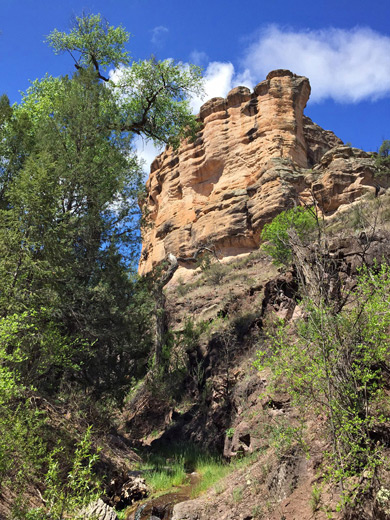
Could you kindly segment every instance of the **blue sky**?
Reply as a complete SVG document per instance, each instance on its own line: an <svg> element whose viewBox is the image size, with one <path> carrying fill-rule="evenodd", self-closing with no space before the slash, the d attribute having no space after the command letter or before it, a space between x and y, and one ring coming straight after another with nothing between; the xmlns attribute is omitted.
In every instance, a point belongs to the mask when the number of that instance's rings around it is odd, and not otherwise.
<svg viewBox="0 0 390 520"><path fill-rule="evenodd" d="M44 42L45 37L52 29L66 30L70 27L72 15L79 15L83 10L104 15L112 25L122 24L132 35L129 46L130 53L135 60L146 58L153 54L159 59L171 58L185 62L195 62L205 69L207 97L226 95L229 89L240 84L251 86L263 80L269 71L278 68L288 68L296 73L308 76L312 85L312 96L304 113L324 128L332 130L343 140L366 150L377 150L384 138L390 139L389 117L390 113L390 0L311 0L246 0L242 2L225 0L76 0L0 0L0 53L1 75L0 93L6 92L13 102L21 100L19 91L27 89L30 81L45 74L59 75L73 72L73 66L69 56L55 56ZM152 146L140 144L140 148L146 159L150 161L155 152ZM195 109L201 103L193 101Z"/></svg>

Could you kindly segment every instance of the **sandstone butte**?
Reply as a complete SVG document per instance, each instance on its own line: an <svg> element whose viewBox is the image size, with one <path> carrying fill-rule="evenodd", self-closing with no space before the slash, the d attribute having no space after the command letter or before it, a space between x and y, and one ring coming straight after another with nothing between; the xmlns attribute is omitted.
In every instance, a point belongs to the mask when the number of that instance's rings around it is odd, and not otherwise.
<svg viewBox="0 0 390 520"><path fill-rule="evenodd" d="M195 141L184 140L177 151L169 147L153 161L147 185L147 195L144 205L148 223L143 232L143 245L139 267L140 274L147 273L170 253L178 257L189 258L202 246L213 247L221 259L248 253L259 247L261 229L279 212L296 204L313 204L313 197L325 216L335 212L340 206L352 202L368 191L378 189L374 173L374 160L369 153L347 146L330 131L324 130L303 114L311 90L309 80L286 70L274 70L251 92L247 87L239 86L230 91L226 98L212 98L200 108L199 118L203 126ZM188 262L183 262L182 266L195 267Z"/></svg>

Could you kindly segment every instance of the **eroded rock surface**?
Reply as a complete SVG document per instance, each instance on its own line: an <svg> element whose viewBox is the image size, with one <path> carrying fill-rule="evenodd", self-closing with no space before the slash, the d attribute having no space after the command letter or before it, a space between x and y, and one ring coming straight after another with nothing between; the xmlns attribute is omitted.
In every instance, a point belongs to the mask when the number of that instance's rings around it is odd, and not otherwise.
<svg viewBox="0 0 390 520"><path fill-rule="evenodd" d="M127 475L127 477L113 479L110 483L108 493L111 498L110 501L115 507L121 510L137 501L141 500L148 496L149 490L146 484L145 479L136 474L132 475Z"/></svg>
<svg viewBox="0 0 390 520"><path fill-rule="evenodd" d="M150 225L144 229L142 252L139 269L141 274L147 273L171 252L178 257L189 258L203 245L213 246L221 258L251 252L259 246L261 230L276 214L296 203L311 203L314 196L325 215L334 212L342 205L350 203L369 191L377 192L381 187L374 175L375 167L371 154L346 146L330 131L324 130L303 114L310 92L309 80L285 70L276 70L267 75L267 79L256 86L252 93L247 87L235 87L225 98L213 98L201 106L199 117L204 126L194 142L184 141L177 152L168 148L154 160L147 184L148 197L145 203Z"/></svg>
<svg viewBox="0 0 390 520"><path fill-rule="evenodd" d="M232 256L258 248L261 228L278 213L295 202L311 200L312 189L319 201L323 202L325 211L332 211L361 195L368 188L374 190L373 161L368 154L346 146L332 132L323 130L302 113L311 92L308 79L284 70L270 72L266 80L257 85L252 92L247 87L235 87L225 98L212 98L201 107L199 117L204 126L194 142L184 141L177 152L168 148L154 160L147 185L148 195L146 207L150 224L144 231L140 273L146 273L170 252L180 257L191 257L200 245L212 244L222 256Z"/></svg>

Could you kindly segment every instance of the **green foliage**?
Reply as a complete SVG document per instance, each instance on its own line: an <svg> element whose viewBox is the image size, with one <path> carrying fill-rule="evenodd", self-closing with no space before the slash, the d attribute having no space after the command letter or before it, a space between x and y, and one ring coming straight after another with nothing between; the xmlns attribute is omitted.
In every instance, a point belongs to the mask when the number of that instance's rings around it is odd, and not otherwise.
<svg viewBox="0 0 390 520"><path fill-rule="evenodd" d="M50 366L53 379L59 381L72 377L82 385L92 387L96 395L115 394L119 400L123 397L131 378L142 376L152 341L150 322L152 302L146 282L138 281L134 271L138 254L140 214L138 204L143 188L143 173L131 148L133 136L139 134L158 142L176 142L185 131L196 128L195 119L190 113L186 99L190 93L201 93L200 69L151 60L120 69L118 82L103 86L100 68L128 64L129 59L124 47L129 35L122 29L109 26L100 15L78 17L69 33L54 31L47 39L56 52L68 51L75 58L77 71L73 77L46 78L32 83L19 106L10 107L7 98L2 96L0 106L0 254L0 312L4 315L34 311L39 318L41 342L32 344L27 356L33 351L34 376L32 380L42 392L56 391L54 387L44 382L43 372ZM54 350L45 359L51 342ZM171 355L167 343L166 357Z"/></svg>
<svg viewBox="0 0 390 520"><path fill-rule="evenodd" d="M8 208L0 212L0 250L3 254L0 264L0 307L7 313L22 312L26 309L46 309L48 323L56 322L61 335L71 335L70 344L74 345L74 366L83 366L83 378L100 393L112 389L114 380L120 396L127 377L138 373L133 360L146 357L149 346L149 335L145 328L149 309L147 293L131 274L130 269L137 251L139 236L137 228L137 198L141 184L141 172L134 157L128 153L129 137L115 133L104 125L117 110L109 91L89 71L81 71L71 80L64 78L59 82L48 78L41 83L34 84L25 96L25 102L13 111L15 118L30 118L29 130L34 136L34 145L21 168L15 169L7 191ZM52 324L43 334L52 335Z"/></svg>
<svg viewBox="0 0 390 520"><path fill-rule="evenodd" d="M195 446L188 444L176 444L167 446L156 453L152 452L147 457L141 468L144 472L147 484L151 487L154 492L164 491L181 485L186 481L188 469L195 470L195 464L200 456L200 452Z"/></svg>
<svg viewBox="0 0 390 520"><path fill-rule="evenodd" d="M183 463L179 460L163 468L155 468L144 473L147 483L154 492L166 491L182 485L186 481L187 477Z"/></svg>
<svg viewBox="0 0 390 520"><path fill-rule="evenodd" d="M132 63L130 67L120 69L119 76L112 86L116 100L120 108L120 119L117 123L122 127L130 128L136 133L141 133L157 144L164 142L177 147L182 136L187 135L193 136L200 127L191 113L188 99L191 94L202 95L203 91L200 68L192 65L177 64L172 60L159 61L152 59Z"/></svg>
<svg viewBox="0 0 390 520"><path fill-rule="evenodd" d="M388 158L390 155L390 140L384 140L379 150L379 155L384 158Z"/></svg>
<svg viewBox="0 0 390 520"><path fill-rule="evenodd" d="M110 26L108 22L102 18L101 14L85 16L75 18L74 25L69 33L61 32L56 29L47 37L47 41L57 55L67 51L72 56L77 66L91 66L95 67L99 64L106 67L117 67L121 65L125 65L129 63L129 56L125 46L129 39L129 35L122 26L116 27Z"/></svg>
<svg viewBox="0 0 390 520"><path fill-rule="evenodd" d="M384 391L383 370L387 370L390 362L389 341L390 313L388 302L390 294L390 269L386 264L373 270L364 270L360 273L353 306L336 314L322 303L315 305L311 300L305 303L306 318L295 325L294 331L281 320L275 332L270 335L269 350L260 351L258 355L257 368L271 367L276 381L288 391L297 405L315 412L324 419L324 429L331 443L326 473L330 479L344 486L344 500L348 499L348 478L366 472L367 478L374 475L377 467L383 463L380 444L372 440L371 432L384 421L388 413Z"/></svg>
<svg viewBox="0 0 390 520"><path fill-rule="evenodd" d="M390 140L384 140L381 146L380 145L378 156L376 160L376 165L378 168L378 175L390 174Z"/></svg>
<svg viewBox="0 0 390 520"><path fill-rule="evenodd" d="M0 491L3 485L12 480L17 484L21 483L18 479L32 477L40 470L42 463L40 458L45 451L44 441L39 434L44 424L44 418L40 412L31 407L27 396L33 392L23 383L20 366L26 362L27 356L21 344L27 340L24 336L25 330L31 330L29 325L25 325L26 315L14 315L0 320L0 429L2 433L0 441Z"/></svg>
<svg viewBox="0 0 390 520"><path fill-rule="evenodd" d="M156 360L154 355L149 362L149 368L154 374L153 378L149 378L148 384L150 389L155 393L159 395L165 394L167 398L172 398L179 401L183 398L183 391L184 385L190 375L199 387L204 379L204 373L203 362L198 362L189 373L188 354L196 349L201 336L209 329L211 323L204 321L195 323L190 317L185 322L182 330L176 331L168 331L162 351L162 363L160 367L156 367Z"/></svg>
<svg viewBox="0 0 390 520"><path fill-rule="evenodd" d="M173 60L158 61L154 58L129 64L130 60L125 47L130 35L121 27L113 28L99 14L79 17L75 19L74 26L69 33L54 31L48 36L47 40L56 53L69 52L75 62L76 69L93 70L96 77L107 82L119 109L115 117L111 117L109 127L144 136L158 145L165 143L177 147L181 138L188 135L194 138L199 125L191 112L188 99L192 95L203 95L201 68L191 65L175 64ZM112 81L101 73L101 66L117 69Z"/></svg>
<svg viewBox="0 0 390 520"><path fill-rule="evenodd" d="M177 144L180 137L196 131L197 125L186 100L191 93L201 93L200 70L195 67L183 67L170 61L133 63L129 69L122 68L130 62L125 46L129 37L122 27L113 28L99 15L76 17L74 27L67 33L56 30L46 38L56 53L69 52L75 61L76 71L73 76L47 77L33 82L18 104L11 106L6 95L0 96L0 431L0 487L12 484L14 490L23 492L23 484L45 483L46 510L30 512L30 518L46 518L47 514L60 518L82 506L97 491L92 472L96 458L92 451L89 431L71 456L68 439L53 451L53 435L48 424L50 415L33 403L61 402L70 395L84 395L84 401L104 403L121 402L132 381L144 375L153 340L151 321L153 304L149 281L137 278L136 267L139 251L141 217L138 202L143 195L143 171L131 146L136 135L141 135L156 142ZM119 80L114 85L103 73L111 67L116 67ZM173 354L168 343L165 356L172 359Z"/></svg>
<svg viewBox="0 0 390 520"><path fill-rule="evenodd" d="M61 468L57 457L61 448L53 450L49 458L48 470L46 476L46 489L44 498L47 500L47 507L52 515L58 515L60 511L75 512L86 506L92 501L98 498L100 489L100 484L94 472L94 466L98 460L98 454L92 452L91 433L91 428L88 428L85 434L76 447L71 467L67 474L66 479L62 480L60 477Z"/></svg>
<svg viewBox="0 0 390 520"><path fill-rule="evenodd" d="M193 489L191 494L194 498L217 484L222 479L228 475L241 469L254 462L258 456L258 453L255 453L244 458L232 460L232 461L228 463L222 458L217 456L207 455L200 457L195 469L201 478L197 485Z"/></svg>
<svg viewBox="0 0 390 520"><path fill-rule="evenodd" d="M275 265L288 265L291 261L291 247L289 243L288 231L293 228L301 240L307 239L307 235L315 229L317 225L317 221L314 213L312 209L299 206L282 212L273 219L271 223L265 225L261 234L261 239L264 243L260 247L273 258Z"/></svg>
<svg viewBox="0 0 390 520"><path fill-rule="evenodd" d="M9 120L12 114L12 109L10 105L9 99L6 94L2 94L0 97L0 129L4 123L8 120Z"/></svg>
<svg viewBox="0 0 390 520"><path fill-rule="evenodd" d="M226 436L228 439L232 439L234 435L235 429L231 427L229 428L225 431Z"/></svg>
<svg viewBox="0 0 390 520"><path fill-rule="evenodd" d="M69 339L50 318L45 308L40 308L39 312L34 310L0 319L0 359L2 363L0 370L1 378L0 386L4 391L8 391L5 398L12 396L11 390L18 394L27 389L39 385L47 391L58 385L58 375L68 370L75 372L79 371L80 367L75 360L75 348L80 346L80 342L87 349L88 345L84 342ZM2 397L0 391L0 402Z"/></svg>
<svg viewBox="0 0 390 520"><path fill-rule="evenodd" d="M0 318L0 429L2 433L0 441L0 492L11 483L13 491L23 493L26 485L41 484L45 486L44 497L47 502L47 508L28 513L23 502L15 508L16 518L47 519L47 511L56 512L58 519L72 505L73 509L90 499L97 488L93 467L97 460L97 455L91 452L91 430L87 431L76 447L72 456L62 441L58 439L56 448L52 449L53 440L46 413L35 406L36 401L40 402L40 398L32 387L26 384L29 379L38 378L43 373L36 372L37 366L44 370L43 377L47 377L47 373L58 365L66 366L68 359L64 357L67 349L63 345L65 338L58 336L54 330L53 335L41 334L38 313L26 313ZM46 365L36 363L32 352L38 343L42 347ZM63 471L68 464L72 461L65 476ZM55 343L60 343L57 352Z"/></svg>
<svg viewBox="0 0 390 520"><path fill-rule="evenodd" d="M304 430L304 425L300 424L296 425L286 420L283 417L279 419L277 418L271 423L264 423L264 432L267 437L270 446L274 447L277 457L280 458L286 455L295 447L306 453L307 451L307 446L303 438Z"/></svg>
<svg viewBox="0 0 390 520"><path fill-rule="evenodd" d="M193 498L213 486L220 480L230 473L239 469L247 464L254 458L248 458L228 463L218 455L203 450L197 446L192 444L173 444L162 449L157 453L150 453L142 467L147 482L155 492L166 491L171 488L185 483L188 473L196 472L200 477L199 481L191 490L191 495Z"/></svg>
<svg viewBox="0 0 390 520"><path fill-rule="evenodd" d="M313 513L315 513L318 509L319 505L321 501L321 489L319 486L315 485L312 488L310 502L311 508Z"/></svg>
<svg viewBox="0 0 390 520"><path fill-rule="evenodd" d="M76 445L70 467L64 476L63 461L64 447L58 446L50 452L47 463L48 467L45 478L45 491L43 496L45 507L30 510L24 513L27 520L43 520L54 517L59 520L67 518L80 519L84 518L83 510L92 502L98 499L101 491L99 482L94 471L94 467L98 460L98 454L93 452L91 440L91 428L88 428L80 442Z"/></svg>

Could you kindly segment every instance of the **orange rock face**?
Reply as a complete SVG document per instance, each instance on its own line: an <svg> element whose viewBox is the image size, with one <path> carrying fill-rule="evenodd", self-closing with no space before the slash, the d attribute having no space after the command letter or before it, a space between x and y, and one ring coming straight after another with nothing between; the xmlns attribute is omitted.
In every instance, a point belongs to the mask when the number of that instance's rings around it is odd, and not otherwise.
<svg viewBox="0 0 390 520"><path fill-rule="evenodd" d="M170 253L180 257L191 257L200 246L213 246L221 257L232 256L252 251L259 246L261 230L276 214L297 202L308 200L313 192L327 204L327 212L344 203L345 182L356 185L347 196L347 202L364 191L362 185L373 184L369 163L359 180L335 180L332 171L333 156L329 150L343 143L331 132L325 131L302 114L311 91L308 79L284 70L270 72L266 80L257 85L252 93L247 87L235 87L225 98L213 98L201 106L199 117L204 126L194 142L184 141L177 152L168 148L154 160L147 186L146 212L149 223L143 234L143 246L139 268L141 274L147 273ZM355 164L351 159L351 147L343 147L340 152L336 169L343 170L342 161L349 161L349 174L353 176Z"/></svg>

